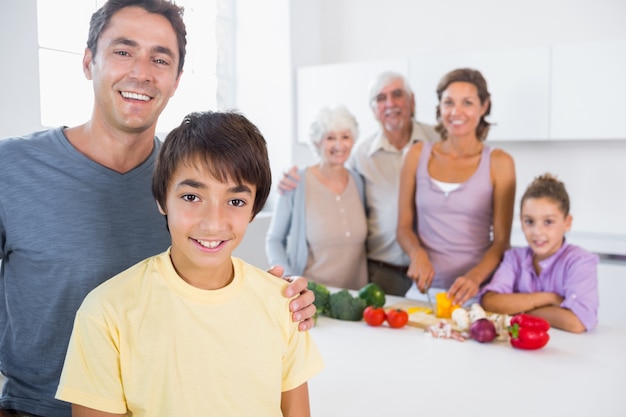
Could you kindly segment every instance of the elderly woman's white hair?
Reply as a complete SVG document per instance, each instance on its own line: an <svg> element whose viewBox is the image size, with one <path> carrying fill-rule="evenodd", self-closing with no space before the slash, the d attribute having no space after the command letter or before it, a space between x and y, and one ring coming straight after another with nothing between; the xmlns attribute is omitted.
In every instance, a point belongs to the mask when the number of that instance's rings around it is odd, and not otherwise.
<svg viewBox="0 0 626 417"><path fill-rule="evenodd" d="M310 145L315 155L319 158L319 144L327 133L333 131L337 131L349 129L356 142L358 135L358 124L356 119L352 113L343 105L337 104L338 105L325 106L320 109L310 127L309 134Z"/></svg>
<svg viewBox="0 0 626 417"><path fill-rule="evenodd" d="M380 74L374 79L370 82L368 96L369 102L372 109L374 109L376 105L376 98L383 88L390 83L397 80L401 80L405 91L409 96L413 95L411 88L408 81L404 75L392 71L388 71Z"/></svg>

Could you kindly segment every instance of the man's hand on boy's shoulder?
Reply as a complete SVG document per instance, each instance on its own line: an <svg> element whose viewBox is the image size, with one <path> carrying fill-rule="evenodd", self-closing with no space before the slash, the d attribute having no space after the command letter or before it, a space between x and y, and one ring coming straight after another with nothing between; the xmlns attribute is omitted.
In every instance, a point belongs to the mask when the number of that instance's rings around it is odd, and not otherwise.
<svg viewBox="0 0 626 417"><path fill-rule="evenodd" d="M280 266L274 266L267 271L277 277L287 280L289 283L285 291L285 297L290 298L296 296L290 303L290 310L292 313L292 321L299 322L298 329L301 331L307 331L312 328L314 323L313 318L316 311L314 304L314 293L308 289L308 281L303 277L299 276L283 277L284 272L284 268Z"/></svg>

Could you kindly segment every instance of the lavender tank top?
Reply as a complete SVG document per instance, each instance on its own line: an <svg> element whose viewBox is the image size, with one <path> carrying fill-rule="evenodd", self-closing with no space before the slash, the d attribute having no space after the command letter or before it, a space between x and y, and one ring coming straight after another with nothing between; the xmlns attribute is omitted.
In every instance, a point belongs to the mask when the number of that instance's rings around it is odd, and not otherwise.
<svg viewBox="0 0 626 417"><path fill-rule="evenodd" d="M468 180L464 182L455 190L446 193L435 184L428 173L428 165L433 143L424 141L416 174L416 195L417 233L428 254L435 271L432 287L448 289L456 278L464 274L477 264L491 245L493 220L493 188L490 177L491 148L484 146L478 168Z"/></svg>

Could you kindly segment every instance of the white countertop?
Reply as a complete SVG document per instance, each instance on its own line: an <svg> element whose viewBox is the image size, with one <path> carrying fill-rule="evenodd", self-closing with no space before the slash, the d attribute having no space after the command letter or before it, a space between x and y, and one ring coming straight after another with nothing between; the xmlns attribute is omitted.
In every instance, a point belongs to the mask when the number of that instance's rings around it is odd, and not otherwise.
<svg viewBox="0 0 626 417"><path fill-rule="evenodd" d="M553 329L549 331L551 338L546 347L535 351L525 351L512 348L508 341L483 344L470 340L463 342L428 337L422 329L411 327L392 329L388 327L370 327L364 322L349 322L320 317L311 333L322 353L327 367L309 382L312 417L413 417L418 415L471 417L510 416L625 416L624 395L626 372L626 327L599 326L589 333L573 334ZM388 304L403 299L388 296Z"/></svg>

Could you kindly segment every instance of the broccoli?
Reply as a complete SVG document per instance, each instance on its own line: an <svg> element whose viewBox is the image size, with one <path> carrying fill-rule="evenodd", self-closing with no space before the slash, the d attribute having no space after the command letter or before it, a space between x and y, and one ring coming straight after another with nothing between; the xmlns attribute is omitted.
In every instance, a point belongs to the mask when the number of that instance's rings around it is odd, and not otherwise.
<svg viewBox="0 0 626 417"><path fill-rule="evenodd" d="M329 300L329 311L328 315L333 318L341 320L358 321L362 320L364 310L367 306L365 300L358 297L353 297L348 290L343 289L330 295Z"/></svg>
<svg viewBox="0 0 626 417"><path fill-rule="evenodd" d="M316 283L312 281L308 281L308 289L312 291L315 297L314 304L317 310L316 314L328 315L329 307L329 301L330 291L325 285Z"/></svg>

